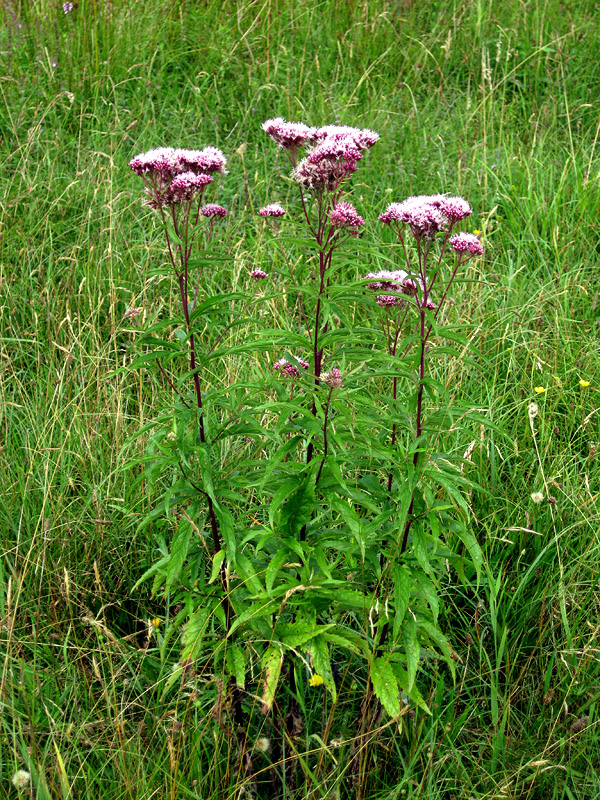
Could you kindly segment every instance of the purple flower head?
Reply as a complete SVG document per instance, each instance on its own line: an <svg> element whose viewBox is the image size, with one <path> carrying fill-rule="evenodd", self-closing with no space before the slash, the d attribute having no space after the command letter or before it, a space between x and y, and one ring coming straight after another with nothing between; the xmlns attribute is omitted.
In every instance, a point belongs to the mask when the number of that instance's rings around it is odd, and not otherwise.
<svg viewBox="0 0 600 800"><path fill-rule="evenodd" d="M434 238L437 233L444 229L445 219L439 208L440 196L417 196L411 197L399 204L393 204L394 208L387 208L391 213L391 218L408 224L415 238Z"/></svg>
<svg viewBox="0 0 600 800"><path fill-rule="evenodd" d="M157 173L161 176L171 177L174 172L174 164L173 157L175 153L175 149L168 147L163 147L150 150L144 153L140 153L129 162L129 165L137 175L143 175L147 173Z"/></svg>
<svg viewBox="0 0 600 800"><path fill-rule="evenodd" d="M262 128L274 141L282 147L288 149L294 149L302 146L311 141L315 141L316 129L308 126L302 123L294 122L288 122L281 118L270 119L263 123Z"/></svg>
<svg viewBox="0 0 600 800"><path fill-rule="evenodd" d="M430 299L426 299L428 300L424 303L424 307L429 310L436 310L436 306Z"/></svg>
<svg viewBox="0 0 600 800"><path fill-rule="evenodd" d="M310 163L306 157L297 165L292 174L297 183L305 188L318 193L325 190L332 191L336 190L340 183L356 171L356 162L339 160L324 160L318 163Z"/></svg>
<svg viewBox="0 0 600 800"><path fill-rule="evenodd" d="M62 5L62 9L65 15L70 13L74 8L74 3L72 2L64 2Z"/></svg>
<svg viewBox="0 0 600 800"><path fill-rule="evenodd" d="M257 212L259 216L268 217L281 217L287 213L285 209L278 203L272 203L262 208Z"/></svg>
<svg viewBox="0 0 600 800"><path fill-rule="evenodd" d="M391 271L383 270L376 273L370 273L366 275L364 279L372 281L368 285L369 288L375 291L379 290L400 292L412 296L416 294L419 285L422 287L420 279L415 279L402 270Z"/></svg>
<svg viewBox="0 0 600 800"><path fill-rule="evenodd" d="M461 220L472 214L472 210L468 202L463 197L444 197L440 205L442 212L453 222Z"/></svg>
<svg viewBox="0 0 600 800"><path fill-rule="evenodd" d="M276 371L281 371L281 373L294 378L299 377L300 373L297 367L285 358L281 358L274 364L273 369ZM294 358L297 364L304 369L308 369L309 363L297 357Z"/></svg>
<svg viewBox="0 0 600 800"><path fill-rule="evenodd" d="M363 150L367 149L373 146L380 138L378 134L371 130L347 126L328 125L322 127L317 130L316 138L320 140L331 139L344 139L352 141L358 149Z"/></svg>
<svg viewBox="0 0 600 800"><path fill-rule="evenodd" d="M211 218L215 217L219 218L223 218L228 214L227 210L223 207L217 204L212 203L204 206L200 209L200 213L207 218Z"/></svg>
<svg viewBox="0 0 600 800"><path fill-rule="evenodd" d="M364 220L356 211L353 205L347 202L341 202L334 206L329 215L331 223L336 227L346 227L350 228L350 232L356 235L360 226L365 225Z"/></svg>
<svg viewBox="0 0 600 800"><path fill-rule="evenodd" d="M189 201L194 195L200 191L213 180L211 176L202 174L198 175L190 171L179 174L174 177L164 195L164 201L172 203L181 203Z"/></svg>
<svg viewBox="0 0 600 800"><path fill-rule="evenodd" d="M249 276L253 279L258 281L259 280L263 280L268 278L268 274L260 269L256 268L249 272Z"/></svg>
<svg viewBox="0 0 600 800"><path fill-rule="evenodd" d="M197 173L207 173L211 174L215 172L224 173L227 161L222 151L214 147L210 146L200 150L177 149L173 155L173 160L179 171L191 171Z"/></svg>
<svg viewBox="0 0 600 800"><path fill-rule="evenodd" d="M348 162L356 162L362 158L361 150L357 147L354 139L350 137L341 136L326 138L310 151L306 159L309 164L319 164L324 161L333 161L341 158Z"/></svg>
<svg viewBox="0 0 600 800"><path fill-rule="evenodd" d="M343 380L341 371L337 368L332 368L330 372L325 373L321 376L321 380L328 385L334 389L341 388L343 384Z"/></svg>
<svg viewBox="0 0 600 800"><path fill-rule="evenodd" d="M477 236L473 234L465 233L460 233L453 236L449 239L449 245L458 253L468 252L471 256L481 255L483 252L483 248Z"/></svg>
<svg viewBox="0 0 600 800"><path fill-rule="evenodd" d="M378 295L376 298L376 302L380 307L385 308L396 306L401 299L395 296L387 295Z"/></svg>

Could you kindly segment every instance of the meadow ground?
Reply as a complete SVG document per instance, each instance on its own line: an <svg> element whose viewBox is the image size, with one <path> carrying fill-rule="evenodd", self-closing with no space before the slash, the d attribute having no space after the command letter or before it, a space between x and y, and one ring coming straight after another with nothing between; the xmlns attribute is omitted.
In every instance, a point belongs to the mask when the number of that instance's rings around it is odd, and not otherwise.
<svg viewBox="0 0 600 800"><path fill-rule="evenodd" d="M168 602L133 586L156 554L152 529L136 532L132 509L139 507L140 489L120 467L124 443L163 406L169 391L159 374L115 369L131 364L138 326L177 300L173 285L151 271L165 257L161 237L127 163L136 152L160 145L221 147L230 161L217 197L230 211L221 233L227 258L218 268L223 286L235 286L245 268L272 268L273 252L264 247L255 210L270 200L273 186L285 200L284 167L259 126L269 117L370 127L382 136L355 183L354 198L375 241L380 236L377 218L390 200L442 191L467 196L474 209L469 228L481 230L486 255L461 278L453 313L482 357L478 365L448 361L446 377L457 397L482 410L500 430L474 429L470 474L480 487L470 495L471 527L484 553L483 581L475 593L447 592L442 620L458 654L457 683L439 681L428 696L433 715L418 713L381 746L368 786L368 798L581 800L599 797L599 476L598 460L600 187L600 74L599 5L589 0L467 0L463 2L359 0L240 0L234 3L151 0L80 0L69 13L49 0L2 0L0 99L0 544L0 793L18 795L10 780L17 768L30 770L36 798L237 798L230 746L204 702L157 692L154 648L139 646L151 618L166 619ZM302 797L346 796L344 784L329 788L307 775ZM533 400L539 407L534 436L527 409ZM137 320L123 316L131 306L144 310ZM153 504L150 488L142 490L144 504Z"/></svg>

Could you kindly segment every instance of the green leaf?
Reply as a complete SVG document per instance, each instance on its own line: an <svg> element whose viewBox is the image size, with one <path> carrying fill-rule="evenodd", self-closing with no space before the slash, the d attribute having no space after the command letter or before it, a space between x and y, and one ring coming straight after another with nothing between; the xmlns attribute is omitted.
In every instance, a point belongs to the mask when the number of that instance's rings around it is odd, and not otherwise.
<svg viewBox="0 0 600 800"><path fill-rule="evenodd" d="M230 512L222 506L214 504L213 507L219 526L219 531L224 544L228 562L235 563L236 547L234 520Z"/></svg>
<svg viewBox="0 0 600 800"><path fill-rule="evenodd" d="M400 565L396 565L393 572L394 592L394 603L393 640L397 640L404 617L409 604L412 582L412 577L409 571L404 567Z"/></svg>
<svg viewBox="0 0 600 800"><path fill-rule="evenodd" d="M465 546L470 556L476 571L478 586L480 579L483 562L483 555L478 543L473 535L461 526L457 526L453 531L461 540Z"/></svg>
<svg viewBox="0 0 600 800"><path fill-rule="evenodd" d="M327 641L323 636L319 635L311 640L308 644L307 649L312 656L312 664L314 671L322 677L325 685L335 702L337 695L335 683L331 667L329 649Z"/></svg>
<svg viewBox="0 0 600 800"><path fill-rule="evenodd" d="M430 715L433 713L430 710L421 695L415 684L409 691L408 689L409 681L407 672L398 663L392 662L391 665L397 680L399 686L417 706Z"/></svg>
<svg viewBox="0 0 600 800"><path fill-rule="evenodd" d="M374 658L371 668L371 679L375 695L380 701L385 709L391 717L397 716L400 712L400 703L398 683L393 669L388 659L383 657Z"/></svg>
<svg viewBox="0 0 600 800"><path fill-rule="evenodd" d="M183 647L180 661L185 665L186 662L195 660L202 647L203 639L205 634L210 613L210 609L205 606L199 606L191 615L185 626L183 636Z"/></svg>
<svg viewBox="0 0 600 800"><path fill-rule="evenodd" d="M322 625L318 626L310 622L295 621L297 622L278 625L276 632L278 637L282 643L291 648L297 648L319 635L325 633L336 626L333 624Z"/></svg>
<svg viewBox="0 0 600 800"><path fill-rule="evenodd" d="M278 550L271 560L266 570L265 577L265 583L267 594L271 597L274 582L280 570L286 561L289 560L290 555L287 549L283 548Z"/></svg>
<svg viewBox="0 0 600 800"><path fill-rule="evenodd" d="M283 662L283 655L276 646L270 646L264 655L262 660L263 676L262 714L266 714L271 710L274 700Z"/></svg>
<svg viewBox="0 0 600 800"><path fill-rule="evenodd" d="M413 551L418 562L426 574L431 575L433 571L430 563L428 559L428 554L426 537L421 524L415 524L413 526Z"/></svg>
<svg viewBox="0 0 600 800"><path fill-rule="evenodd" d="M357 543L360 549L362 559L364 560L365 556L365 538L361 530L361 526L359 518L354 508L346 499L334 496L331 500L331 504L343 519Z"/></svg>
<svg viewBox="0 0 600 800"><path fill-rule="evenodd" d="M449 667L454 681L456 668L454 659L452 657L452 650L445 635L434 625L425 620L420 619L418 624L420 630L424 631L430 639L434 641L442 652L445 660Z"/></svg>
<svg viewBox="0 0 600 800"><path fill-rule="evenodd" d="M265 602L261 600L253 603L250 607L243 611L236 617L231 626L228 635L230 636L240 627L250 621L261 619L274 613L280 608L280 602L276 601Z"/></svg>
<svg viewBox="0 0 600 800"><path fill-rule="evenodd" d="M186 558L193 531L188 521L183 517L179 522L178 528L171 544L167 568L165 588L167 592L179 576Z"/></svg>
<svg viewBox="0 0 600 800"><path fill-rule="evenodd" d="M413 617L409 613L403 628L403 643L406 655L407 663L408 686L404 689L409 695L414 683L419 665L420 647L417 636L417 626Z"/></svg>
<svg viewBox="0 0 600 800"><path fill-rule="evenodd" d="M315 481L316 475L313 470L310 475L306 477L288 497L279 514L279 522L280 534L295 537L302 527L309 521L314 505L314 497Z"/></svg>
<svg viewBox="0 0 600 800"><path fill-rule="evenodd" d="M257 575L254 566L249 558L244 554L240 552L236 552L235 562L236 570L240 576L251 590L253 594L258 595L262 594L264 590L260 580Z"/></svg>
<svg viewBox="0 0 600 800"><path fill-rule="evenodd" d="M217 552L213 558L212 566L211 571L211 575L208 583L211 584L215 581L219 574L221 566L224 560L226 555L225 551L222 549Z"/></svg>
<svg viewBox="0 0 600 800"><path fill-rule="evenodd" d="M226 652L226 661L228 670L235 678L238 688L243 689L245 688L245 674L246 670L245 659L245 651L238 645L230 645Z"/></svg>

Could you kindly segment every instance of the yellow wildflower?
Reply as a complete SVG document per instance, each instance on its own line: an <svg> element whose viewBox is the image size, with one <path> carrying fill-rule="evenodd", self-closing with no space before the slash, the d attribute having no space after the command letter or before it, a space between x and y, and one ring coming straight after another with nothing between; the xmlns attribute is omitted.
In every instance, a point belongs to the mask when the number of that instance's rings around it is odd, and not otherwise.
<svg viewBox="0 0 600 800"><path fill-rule="evenodd" d="M482 232L480 230L476 229L472 232L476 235L478 235Z"/></svg>
<svg viewBox="0 0 600 800"><path fill-rule="evenodd" d="M324 684L324 680L321 675L320 675L316 673L312 675L312 676L309 680L309 686L314 687L316 687Z"/></svg>
<svg viewBox="0 0 600 800"><path fill-rule="evenodd" d="M536 386L535 388L534 386L534 390L537 394L541 394L546 392L548 390L544 387L540 386Z"/></svg>
<svg viewBox="0 0 600 800"><path fill-rule="evenodd" d="M160 626L161 622L160 618L156 617L151 620L153 627L156 628L157 628Z"/></svg>
<svg viewBox="0 0 600 800"><path fill-rule="evenodd" d="M590 386L590 382L582 379L579 380L579 385L584 388Z"/></svg>

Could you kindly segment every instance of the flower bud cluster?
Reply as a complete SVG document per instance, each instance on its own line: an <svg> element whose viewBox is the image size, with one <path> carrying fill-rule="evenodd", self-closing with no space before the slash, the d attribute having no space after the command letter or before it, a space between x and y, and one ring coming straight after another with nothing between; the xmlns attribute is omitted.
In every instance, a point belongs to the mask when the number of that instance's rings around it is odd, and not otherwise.
<svg viewBox="0 0 600 800"><path fill-rule="evenodd" d="M293 378L299 377L300 373L297 367L291 363L284 357L276 362L273 367L274 371L279 371L283 374ZM294 359L298 366L306 370L309 368L309 363L300 358L296 357Z"/></svg>
<svg viewBox="0 0 600 800"><path fill-rule="evenodd" d="M343 379L342 374L339 368L333 368L328 372L322 374L321 379L324 383L328 384L331 388L335 389L343 387Z"/></svg>
<svg viewBox="0 0 600 800"><path fill-rule="evenodd" d="M217 204L212 203L204 206L200 209L200 213L204 216L208 218L216 217L219 218L223 218L227 215L227 211L224 207Z"/></svg>
<svg viewBox="0 0 600 800"><path fill-rule="evenodd" d="M392 203L379 218L382 223L389 224L396 223L408 225L413 235L417 238L433 239L441 231L447 230L448 223L452 224L463 219L472 213L469 203L461 197L446 197L442 195L433 195L429 196L413 196L399 203Z"/></svg>
<svg viewBox="0 0 600 800"><path fill-rule="evenodd" d="M375 291L394 292L412 297L418 297L419 291L424 292L424 286L422 280L416 276L411 276L403 270L390 271L388 270L384 270L374 273L368 273L364 279L370 281L367 287ZM376 297L377 304L381 307L391 307L399 304L403 302L403 298L396 295L381 294ZM436 308L430 301L425 301L425 307L430 308Z"/></svg>
<svg viewBox="0 0 600 800"><path fill-rule="evenodd" d="M453 236L449 239L449 245L455 252L460 253L466 252L473 256L480 255L483 253L483 248L479 239L476 235L467 233L460 233Z"/></svg>
<svg viewBox="0 0 600 800"><path fill-rule="evenodd" d="M259 216L268 217L281 217L287 213L285 209L278 203L272 203L262 208L257 212Z"/></svg>
<svg viewBox="0 0 600 800"><path fill-rule="evenodd" d="M213 181L213 173L225 173L226 158L220 150L214 147L207 147L202 150L177 149L166 147L150 150L137 155L128 163L132 170L144 179L148 202L151 207L158 208L188 202L197 194L201 195L207 185Z"/></svg>
<svg viewBox="0 0 600 800"><path fill-rule="evenodd" d="M352 235L358 235L360 227L365 224L364 220L356 211L355 207L350 202L340 202L334 206L329 215L330 221L334 227L347 228Z"/></svg>
<svg viewBox="0 0 600 800"><path fill-rule="evenodd" d="M307 126L302 123L287 122L281 118L266 120L262 127L266 133L283 148L289 151L294 168L293 177L303 188L318 193L337 190L342 182L356 170L358 161L362 158L364 151L373 146L379 139L379 135L370 130L351 127L330 125L317 128ZM311 145L306 157L297 163L298 148Z"/></svg>

